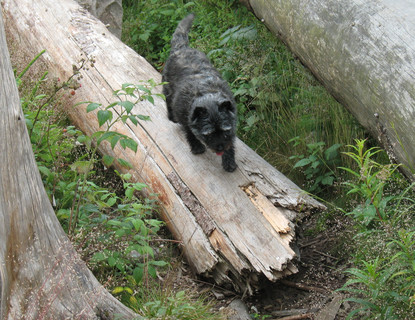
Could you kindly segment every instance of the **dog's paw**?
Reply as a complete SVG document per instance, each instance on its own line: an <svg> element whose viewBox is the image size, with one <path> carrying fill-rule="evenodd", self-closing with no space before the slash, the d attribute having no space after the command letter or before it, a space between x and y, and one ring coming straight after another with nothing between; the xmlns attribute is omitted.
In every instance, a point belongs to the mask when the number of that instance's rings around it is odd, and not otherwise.
<svg viewBox="0 0 415 320"><path fill-rule="evenodd" d="M224 170L228 172L234 172L237 167L237 165L233 159L232 160L224 161L222 161L222 165Z"/></svg>
<svg viewBox="0 0 415 320"><path fill-rule="evenodd" d="M201 154L205 152L206 151L206 147L202 144L193 144L191 147L191 152L196 155L199 154Z"/></svg>

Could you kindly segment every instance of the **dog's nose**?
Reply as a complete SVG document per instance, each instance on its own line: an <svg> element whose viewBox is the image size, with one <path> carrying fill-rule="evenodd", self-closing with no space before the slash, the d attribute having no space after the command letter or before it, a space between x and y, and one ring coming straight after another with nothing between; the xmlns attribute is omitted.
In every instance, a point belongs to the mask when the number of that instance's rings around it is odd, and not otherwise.
<svg viewBox="0 0 415 320"><path fill-rule="evenodd" d="M224 149L224 145L222 144L218 145L217 144L216 150L219 151L223 151Z"/></svg>

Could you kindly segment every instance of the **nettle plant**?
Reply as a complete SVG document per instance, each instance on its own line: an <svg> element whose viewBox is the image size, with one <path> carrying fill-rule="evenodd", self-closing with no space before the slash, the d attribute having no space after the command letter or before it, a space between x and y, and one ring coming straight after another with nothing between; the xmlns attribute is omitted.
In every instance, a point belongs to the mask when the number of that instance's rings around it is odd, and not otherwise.
<svg viewBox="0 0 415 320"><path fill-rule="evenodd" d="M151 92L155 87L161 85L151 79L138 84L124 83L121 89L113 92L119 100L104 107L101 103L89 102L78 103L78 105L87 104L86 109L87 113L96 111L97 120L100 127L106 129L95 132L92 136L80 135L77 140L86 145L90 152L88 159L76 161L73 165L73 169L83 173L83 179L77 182L79 188L76 210L71 209L70 214L66 216L69 220L69 232L73 231L78 223L83 221L80 210L85 197L95 205L86 214L87 218L95 217L87 221L93 225L98 225L102 232L100 241L109 245L94 253L90 261L96 267L115 269L123 276L132 276L135 283L139 283L145 275L156 276L156 267L165 266L167 262L154 260L154 252L149 243L159 230L163 222L151 218L154 208L149 199L142 200L135 196L148 186L144 184L128 182L131 178L131 174L118 174L123 181L124 197L120 197L104 189L100 189L89 182L87 178L97 160L95 156L101 143L107 141L113 150L118 144L124 149L129 149L136 152L138 144L130 137L112 130L115 124L119 122L125 123L128 121L137 126L139 121L147 121L151 119L147 116L134 113L134 107L138 102L146 100L154 104L154 98L159 97L164 99L164 95ZM116 161L123 167L132 168L131 164L125 159L104 155L101 160L106 167L110 167ZM122 243L122 246L112 246L112 242ZM90 224L87 228L91 228Z"/></svg>

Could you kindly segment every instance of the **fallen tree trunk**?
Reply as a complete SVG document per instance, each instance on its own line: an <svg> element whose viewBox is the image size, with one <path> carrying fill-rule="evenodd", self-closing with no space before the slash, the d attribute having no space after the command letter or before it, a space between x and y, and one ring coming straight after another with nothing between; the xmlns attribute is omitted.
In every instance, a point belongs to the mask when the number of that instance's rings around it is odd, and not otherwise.
<svg viewBox="0 0 415 320"><path fill-rule="evenodd" d="M95 278L76 252L59 223L46 194L34 157L19 99L16 83L12 70L6 43L2 16L0 15L0 144L0 263L0 319L114 319L117 315L125 319L138 319L138 315L134 313L109 294Z"/></svg>
<svg viewBox="0 0 415 320"><path fill-rule="evenodd" d="M250 8L259 19L263 20L270 30L283 40L300 59L338 100L353 113L360 123L379 139L393 160L406 165L405 172L409 178L414 179L415 167L415 93L414 89L415 85L415 37L414 6L405 0L388 1L384 0L348 0L344 1L320 0L303 1L299 0L243 0L242 2Z"/></svg>
<svg viewBox="0 0 415 320"><path fill-rule="evenodd" d="M220 285L233 285L235 289L248 292L264 278L273 281L298 271L292 261L296 253L289 247L294 235L294 220L310 210L325 208L311 198L239 140L236 144L238 169L234 174L222 171L220 158L211 154L195 156L190 153L184 137L178 126L167 120L165 102L157 98L154 106L145 100L135 107L137 112L151 117L151 121L141 123L136 127L129 123L116 125L113 129L130 136L139 144L137 154L119 147L112 150L108 144L101 143L100 152L129 161L135 167L129 171L135 180L147 183L153 192L158 194L162 217L175 237L182 242L185 256L196 273L215 280ZM38 0L35 5L32 0L4 0L4 10L10 35L17 35L15 42L19 50L31 55L46 49L46 61L50 72L64 80L72 75L72 66L82 56L95 61L87 70L81 70L81 86L73 96L68 94L66 108L72 121L88 135L100 130L94 114L85 112L85 107L72 108L75 103L81 101L93 101L107 105L114 101L113 90L119 89L123 83L136 83L140 80L154 79L158 83L162 78L146 61L108 32L102 24L71 0ZM125 173L126 168L116 167Z"/></svg>

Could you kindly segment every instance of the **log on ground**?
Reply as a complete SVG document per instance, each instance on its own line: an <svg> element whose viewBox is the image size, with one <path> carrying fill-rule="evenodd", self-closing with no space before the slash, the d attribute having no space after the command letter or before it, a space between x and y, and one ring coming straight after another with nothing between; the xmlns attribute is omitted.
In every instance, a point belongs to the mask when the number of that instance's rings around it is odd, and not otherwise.
<svg viewBox="0 0 415 320"><path fill-rule="evenodd" d="M108 144L101 144L100 153L125 159L134 165L130 171L118 165L117 170L131 173L135 181L145 182L158 197L161 208L160 213L175 238L182 242L183 251L190 265L197 274L213 279L218 285L233 286L236 290L251 293L262 279L274 281L297 271L293 261L295 254L290 245L295 235L294 222L312 210L325 207L308 196L293 183L240 141L236 141L236 158L239 168L231 174L222 170L220 157L208 152L198 156L192 155L179 127L168 120L164 101L157 98L154 105L145 100L135 106L137 113L150 116L151 120L135 126L130 123L116 125L113 129L130 136L139 144L137 153L117 147L113 151ZM72 108L78 101L92 101L101 103L105 106L114 101L113 90L120 89L123 83L136 83L140 80L154 79L158 83L162 77L145 60L107 31L104 25L71 0L54 1L50 0L4 0L4 11L10 36L15 34L14 43L20 50L32 56L46 48L46 60L50 73L65 80L72 75L72 67L81 57L95 60L88 70L81 70L80 86L74 95L67 94L65 107L73 123L89 135L99 130L95 114L85 112L85 107Z"/></svg>
<svg viewBox="0 0 415 320"><path fill-rule="evenodd" d="M4 31L2 15L0 15L0 148L0 295L0 319L7 320L24 319L28 320L51 319L141 319L141 317L130 310L106 291L93 275L76 252L59 223L45 190L37 167L21 107L15 78L12 69Z"/></svg>
<svg viewBox="0 0 415 320"><path fill-rule="evenodd" d="M413 18L415 14L415 8L408 0L370 0L366 1L358 0L335 1L329 0L245 0L243 1L268 28L285 42L291 50L314 74L334 96L339 101L354 115L361 124L377 137L394 161L405 164L404 171L409 178L414 179L415 167L415 107L415 23Z"/></svg>

